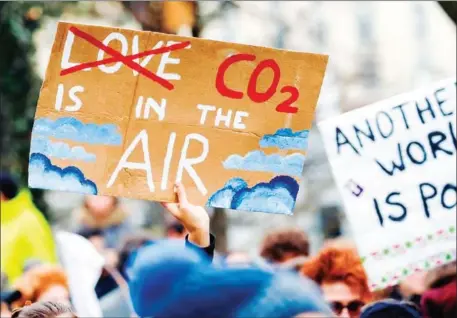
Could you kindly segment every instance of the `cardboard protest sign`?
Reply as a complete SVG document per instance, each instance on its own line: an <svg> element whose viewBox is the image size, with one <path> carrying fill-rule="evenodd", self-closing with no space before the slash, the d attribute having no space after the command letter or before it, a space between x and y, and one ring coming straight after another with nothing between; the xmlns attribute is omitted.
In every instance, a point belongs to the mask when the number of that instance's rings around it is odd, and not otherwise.
<svg viewBox="0 0 457 318"><path fill-rule="evenodd" d="M456 259L456 151L457 147L456 130L456 79L443 81L421 90L397 96L325 121L319 124L336 182L344 201L348 218L365 268L369 277L372 289L382 288L396 283L403 278L417 271L426 270Z"/></svg>
<svg viewBox="0 0 457 318"><path fill-rule="evenodd" d="M172 202L176 200L173 188L175 181L182 182L188 191L189 200L194 204L242 210L292 214L306 153L308 131L311 126L328 58L323 55L293 52L156 33L65 23L59 23L49 63L39 99L32 136L29 172L29 186L41 188Z"/></svg>

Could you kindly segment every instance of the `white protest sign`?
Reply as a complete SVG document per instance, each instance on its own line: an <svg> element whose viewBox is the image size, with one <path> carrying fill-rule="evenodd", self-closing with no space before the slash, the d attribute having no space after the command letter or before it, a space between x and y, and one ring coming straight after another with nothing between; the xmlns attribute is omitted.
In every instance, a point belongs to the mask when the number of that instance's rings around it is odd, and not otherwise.
<svg viewBox="0 0 457 318"><path fill-rule="evenodd" d="M395 284L403 278L415 272L429 269L456 259L456 151L457 147L456 130L456 78L437 83L426 88L394 97L321 122L319 126L336 182L344 202L346 211L363 264L369 278L371 289L378 289Z"/></svg>

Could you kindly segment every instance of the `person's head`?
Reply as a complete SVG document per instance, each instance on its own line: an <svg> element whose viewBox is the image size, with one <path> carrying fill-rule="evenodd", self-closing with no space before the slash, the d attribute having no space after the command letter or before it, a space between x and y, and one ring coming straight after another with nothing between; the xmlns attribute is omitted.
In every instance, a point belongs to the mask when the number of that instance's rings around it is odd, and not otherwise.
<svg viewBox="0 0 457 318"><path fill-rule="evenodd" d="M0 173L0 201L7 201L12 199L15 198L19 191L19 188L17 183L14 179L13 177L6 173L1 172L3 173Z"/></svg>
<svg viewBox="0 0 457 318"><path fill-rule="evenodd" d="M22 295L21 294L18 290L7 290L6 286L2 286L1 293L1 306L0 317L10 317L11 313L11 306L12 304L20 299Z"/></svg>
<svg viewBox="0 0 457 318"><path fill-rule="evenodd" d="M119 267L120 271L124 274L127 272L137 253L140 248L154 244L154 240L151 234L145 233L138 233L127 237L123 242L119 250Z"/></svg>
<svg viewBox="0 0 457 318"><path fill-rule="evenodd" d="M364 307L360 316L360 318L385 318L389 317L402 318L421 318L422 316L419 308L415 304L411 302L401 301L390 299L378 301Z"/></svg>
<svg viewBox="0 0 457 318"><path fill-rule="evenodd" d="M430 289L437 288L446 284L451 281L456 279L457 271L457 264L455 260L453 262L442 265L435 268L427 272L426 273L424 279L425 288Z"/></svg>
<svg viewBox="0 0 457 318"><path fill-rule="evenodd" d="M437 287L432 288L428 290L423 293L421 299L420 304L424 314L424 316L436 318L453 318L457 316L457 280L455 275L452 280L447 282L444 282Z"/></svg>
<svg viewBox="0 0 457 318"><path fill-rule="evenodd" d="M60 266L54 265L42 264L34 267L27 272L15 282L15 286L22 294L21 302L18 306L22 306L27 301L35 302L40 301L52 301L65 304L70 304L70 297L68 281L67 277L64 271Z"/></svg>
<svg viewBox="0 0 457 318"><path fill-rule="evenodd" d="M166 230L166 237L172 239L184 239L187 234L187 232L182 224L176 221L174 221L167 225Z"/></svg>
<svg viewBox="0 0 457 318"><path fill-rule="evenodd" d="M341 317L358 317L363 306L371 300L371 295L368 285L367 277L355 249L350 246L335 246L329 245L322 250L318 255L304 263L301 269L302 274L312 279L320 285L326 299L332 306L335 313Z"/></svg>
<svg viewBox="0 0 457 318"><path fill-rule="evenodd" d="M289 272L273 272L255 268L219 268L212 266L206 255L195 249L188 248L176 241L166 240L140 250L133 264L129 283L132 303L136 313L142 317L173 317L177 318L192 317L271 317L288 318L312 313L312 317L318 317L320 313L327 318L331 312L324 300L318 287L310 280ZM173 288L178 281L180 288Z"/></svg>
<svg viewBox="0 0 457 318"><path fill-rule="evenodd" d="M294 229L286 229L271 233L265 237L264 241L263 241L260 254L267 260L273 263L282 263L296 257L309 255L309 241L307 235L303 231Z"/></svg>
<svg viewBox="0 0 457 318"><path fill-rule="evenodd" d="M12 318L77 318L71 307L69 305L57 302L48 301L44 302L37 302L27 306L18 309L13 313Z"/></svg>
<svg viewBox="0 0 457 318"><path fill-rule="evenodd" d="M427 272L424 278L424 290L421 296L420 305L425 317L426 316L441 318L457 317L457 265L455 260L453 262L439 266Z"/></svg>
<svg viewBox="0 0 457 318"><path fill-rule="evenodd" d="M118 205L118 199L115 197L107 196L87 195L85 199L85 206L91 215L96 218L101 219L108 217L115 211Z"/></svg>

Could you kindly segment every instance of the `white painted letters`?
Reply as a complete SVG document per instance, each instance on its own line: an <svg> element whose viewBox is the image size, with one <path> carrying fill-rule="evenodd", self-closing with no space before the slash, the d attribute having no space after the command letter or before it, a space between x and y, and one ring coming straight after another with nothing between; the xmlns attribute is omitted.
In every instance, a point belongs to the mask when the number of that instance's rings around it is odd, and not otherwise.
<svg viewBox="0 0 457 318"><path fill-rule="evenodd" d="M233 110L228 110L226 114L223 114L223 108L216 108L216 106L211 105L197 104L197 109L201 111L200 122L199 120L200 125L204 125L209 114L207 113L217 111L214 119L214 123L215 127L219 127L222 121L228 129L232 123L233 129L240 129L238 130L246 129L246 125L242 122L244 117L249 117L249 113L244 111L236 111L234 118L231 122Z"/></svg>
<svg viewBox="0 0 457 318"><path fill-rule="evenodd" d="M233 124L233 128L238 129L245 129L246 127L246 125L242 122L242 118L244 117L248 117L250 113L242 111L237 111L235 114L235 116Z"/></svg>
<svg viewBox="0 0 457 318"><path fill-rule="evenodd" d="M55 108L58 112L59 111L61 110L63 98L64 90L64 86L63 84L59 84L57 90L55 106Z"/></svg>
<svg viewBox="0 0 457 318"><path fill-rule="evenodd" d="M73 86L69 91L69 97L74 104L65 106L64 110L71 112L74 112L79 110L82 106L82 102L80 98L75 94L84 92L84 87L80 86ZM64 86L63 84L59 84L57 90L55 106L56 111L60 111L62 108L64 91Z"/></svg>
<svg viewBox="0 0 457 318"><path fill-rule="evenodd" d="M148 97L144 106L143 120L144 119L149 119L150 115L150 110L151 108L157 113L159 121L161 121L165 118L166 104L167 103L166 99L162 98L160 104L154 99L150 97ZM138 101L135 108L135 117L139 119L141 116L142 118L141 113L143 106L144 98L143 96L139 96Z"/></svg>
<svg viewBox="0 0 457 318"><path fill-rule="evenodd" d="M171 52L167 52L162 54L160 62L157 73L158 76L164 78L162 79L171 80L180 80L181 78L182 77L178 74L174 73L165 73L165 66L168 64L172 64L176 65L180 63L180 59L178 58L171 58L170 56ZM171 41L167 41L167 46L178 43L180 42Z"/></svg>
<svg viewBox="0 0 457 318"><path fill-rule="evenodd" d="M107 184L107 188L110 188L114 183L117 178L119 173L121 169L144 170L146 171L147 184L151 193L155 191L153 180L152 168L150 160L148 144L148 135L146 130L142 130L135 138L129 146L125 151L120 160L115 170L111 176ZM129 157L140 142L141 142L143 153L144 162L129 162L127 161Z"/></svg>
<svg viewBox="0 0 457 318"><path fill-rule="evenodd" d="M163 171L161 183L161 190L166 190L167 188L170 165L173 153L175 140L176 140L176 134L177 133L173 132L170 134L166 155L164 161Z"/></svg>
<svg viewBox="0 0 457 318"><path fill-rule="evenodd" d="M183 171L186 170L189 175L193 181L196 185L198 190L204 195L207 195L207 190L204 185L202 181L192 166L199 163L203 162L206 158L208 154L209 150L209 146L208 139L203 136L199 134L194 133L186 136L183 148L182 147L181 155L178 166L176 178L176 182L181 182L182 180ZM198 141L202 144L203 148L201 155L195 158L187 158L187 152L189 147L190 141L193 139Z"/></svg>
<svg viewBox="0 0 457 318"><path fill-rule="evenodd" d="M136 63L139 63L141 67L145 68L150 61L155 55L156 54L150 54L145 57L141 62L139 58L132 60ZM134 55L139 53L138 36L139 35L135 35L133 39L132 46L132 54ZM156 43L156 45L151 49L157 49L163 46L163 41L160 41ZM139 73L137 71L133 70L133 75L137 77Z"/></svg>
<svg viewBox="0 0 457 318"><path fill-rule="evenodd" d="M215 111L216 109L216 107L211 105L207 105L199 104L197 105L197 109L201 110L202 112L200 119L200 124L202 125L205 123L208 111Z"/></svg>
<svg viewBox="0 0 457 318"><path fill-rule="evenodd" d="M79 63L70 62L70 58L72 47L74 42L75 36L71 31L68 31L62 55L61 65L61 69L65 69L81 64ZM84 70L84 71L88 71L91 69L89 68L85 69Z"/></svg>
<svg viewBox="0 0 457 318"><path fill-rule="evenodd" d="M220 107L217 111L215 119L215 125L217 128L220 124L222 120L227 128L230 127L230 123L232 114L232 110L228 110L226 115L223 115L222 113L223 109L221 108Z"/></svg>
<svg viewBox="0 0 457 318"><path fill-rule="evenodd" d="M128 45L127 40L123 34L116 32L112 32L114 33L111 33L104 39L103 44L109 47L109 43L113 40L117 40L121 42L121 54L125 56L128 52ZM116 72L121 68L122 64L122 62L116 62L114 65L110 66L104 65L100 65L98 66L101 71L105 73L111 74ZM102 50L99 50L97 58L97 62L103 59L104 57L104 53L106 53Z"/></svg>

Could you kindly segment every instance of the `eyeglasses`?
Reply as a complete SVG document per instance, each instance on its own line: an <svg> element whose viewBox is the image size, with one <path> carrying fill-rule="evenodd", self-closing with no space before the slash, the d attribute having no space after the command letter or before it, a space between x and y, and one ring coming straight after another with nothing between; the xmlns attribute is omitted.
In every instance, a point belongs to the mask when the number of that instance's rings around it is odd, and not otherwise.
<svg viewBox="0 0 457 318"><path fill-rule="evenodd" d="M360 313L361 309L365 304L364 302L358 300L354 300L346 304L336 301L331 302L331 305L333 310L336 314L340 315L345 308L346 308L351 316L357 315Z"/></svg>

